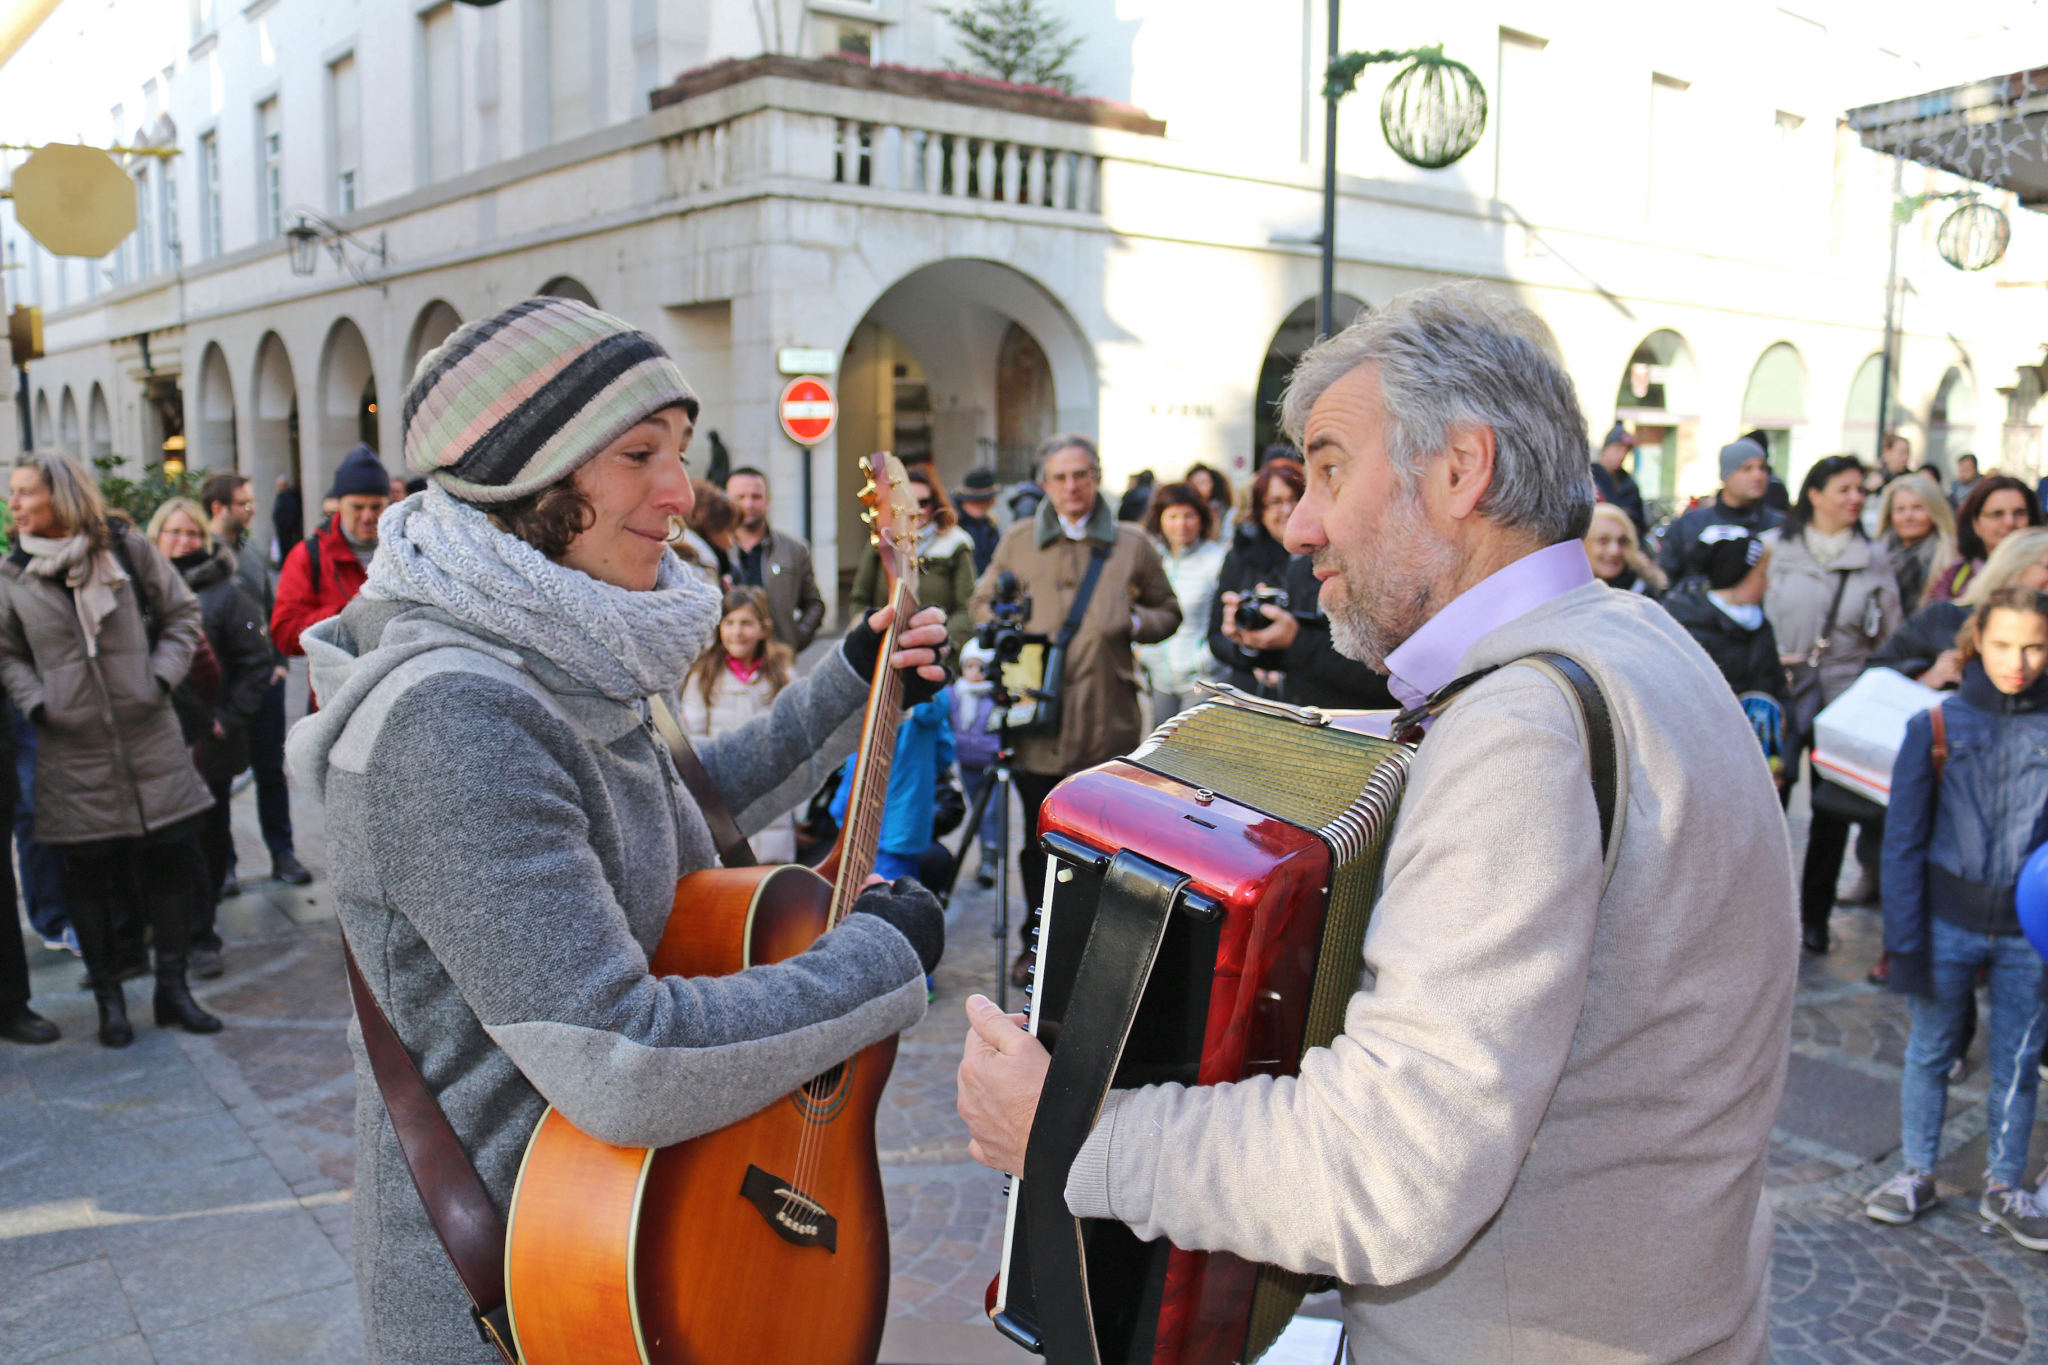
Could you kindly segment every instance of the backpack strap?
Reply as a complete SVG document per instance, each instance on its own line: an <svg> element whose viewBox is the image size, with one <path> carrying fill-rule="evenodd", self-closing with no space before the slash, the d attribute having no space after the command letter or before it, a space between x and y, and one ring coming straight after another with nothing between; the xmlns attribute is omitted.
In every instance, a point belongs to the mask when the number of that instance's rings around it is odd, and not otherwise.
<svg viewBox="0 0 2048 1365"><path fill-rule="evenodd" d="M309 575L310 590L316 601L321 590L321 557L319 545L319 532L301 542L305 545Z"/></svg>

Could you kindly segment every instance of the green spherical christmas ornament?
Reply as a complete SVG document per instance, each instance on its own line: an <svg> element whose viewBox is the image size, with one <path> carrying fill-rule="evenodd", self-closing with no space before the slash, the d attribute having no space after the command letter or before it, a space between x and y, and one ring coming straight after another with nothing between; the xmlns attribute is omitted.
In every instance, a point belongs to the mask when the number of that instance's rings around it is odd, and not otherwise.
<svg viewBox="0 0 2048 1365"><path fill-rule="evenodd" d="M1471 151L1485 131L1488 101L1481 81L1468 66L1437 54L1422 55L1390 80L1381 103L1381 127L1388 144L1403 160L1423 169L1439 169L1450 165Z"/></svg>
<svg viewBox="0 0 2048 1365"><path fill-rule="evenodd" d="M2010 241L2010 224L2003 212L1992 205L1973 200L1962 205L1945 219L1938 230L1937 246L1942 257L1957 269L1968 271L1982 270L1996 264L2003 258Z"/></svg>

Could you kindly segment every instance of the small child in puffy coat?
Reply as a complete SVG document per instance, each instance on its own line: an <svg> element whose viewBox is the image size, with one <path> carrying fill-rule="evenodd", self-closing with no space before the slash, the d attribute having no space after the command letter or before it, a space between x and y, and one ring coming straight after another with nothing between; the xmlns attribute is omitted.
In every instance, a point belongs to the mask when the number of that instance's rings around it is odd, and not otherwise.
<svg viewBox="0 0 2048 1365"><path fill-rule="evenodd" d="M961 679L952 686L952 730L962 789L971 808L985 782L993 781L993 770L1001 739L995 727L993 684L986 673L992 661L990 652L971 642L960 654ZM997 861L997 821L1005 816L1002 806L991 797L976 835L982 852L976 882L985 888L994 884Z"/></svg>

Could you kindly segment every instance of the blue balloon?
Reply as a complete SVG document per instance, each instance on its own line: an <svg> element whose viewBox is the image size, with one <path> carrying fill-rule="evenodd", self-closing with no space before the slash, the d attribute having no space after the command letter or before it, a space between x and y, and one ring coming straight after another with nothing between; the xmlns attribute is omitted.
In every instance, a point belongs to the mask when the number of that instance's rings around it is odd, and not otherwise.
<svg viewBox="0 0 2048 1365"><path fill-rule="evenodd" d="M2015 889L2017 914L2024 933L2037 952L2048 960L2048 843L2044 843L2032 853L2020 872Z"/></svg>

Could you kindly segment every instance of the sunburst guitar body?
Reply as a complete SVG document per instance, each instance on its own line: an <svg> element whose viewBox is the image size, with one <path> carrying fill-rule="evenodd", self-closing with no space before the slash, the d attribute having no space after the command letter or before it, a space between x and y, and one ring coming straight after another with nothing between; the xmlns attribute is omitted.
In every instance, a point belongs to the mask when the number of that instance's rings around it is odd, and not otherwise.
<svg viewBox="0 0 2048 1365"><path fill-rule="evenodd" d="M615 1147L595 1140L549 1108L530 1139L507 1221L506 1285L514 1335L523 1365L795 1365L873 1365L880 1350L890 1270L887 1220L874 1135L875 1117L897 1050L894 1037L872 1045L744 1120L680 1144L657 1149ZM818 870L797 866L706 869L680 879L670 919L649 967L655 975L722 976L798 956L848 912L873 866L901 697L900 677L880 666L870 694L845 825L835 851ZM900 623L914 611L916 502L895 457L878 454L865 492ZM881 659L893 652L897 626L882 640Z"/></svg>

